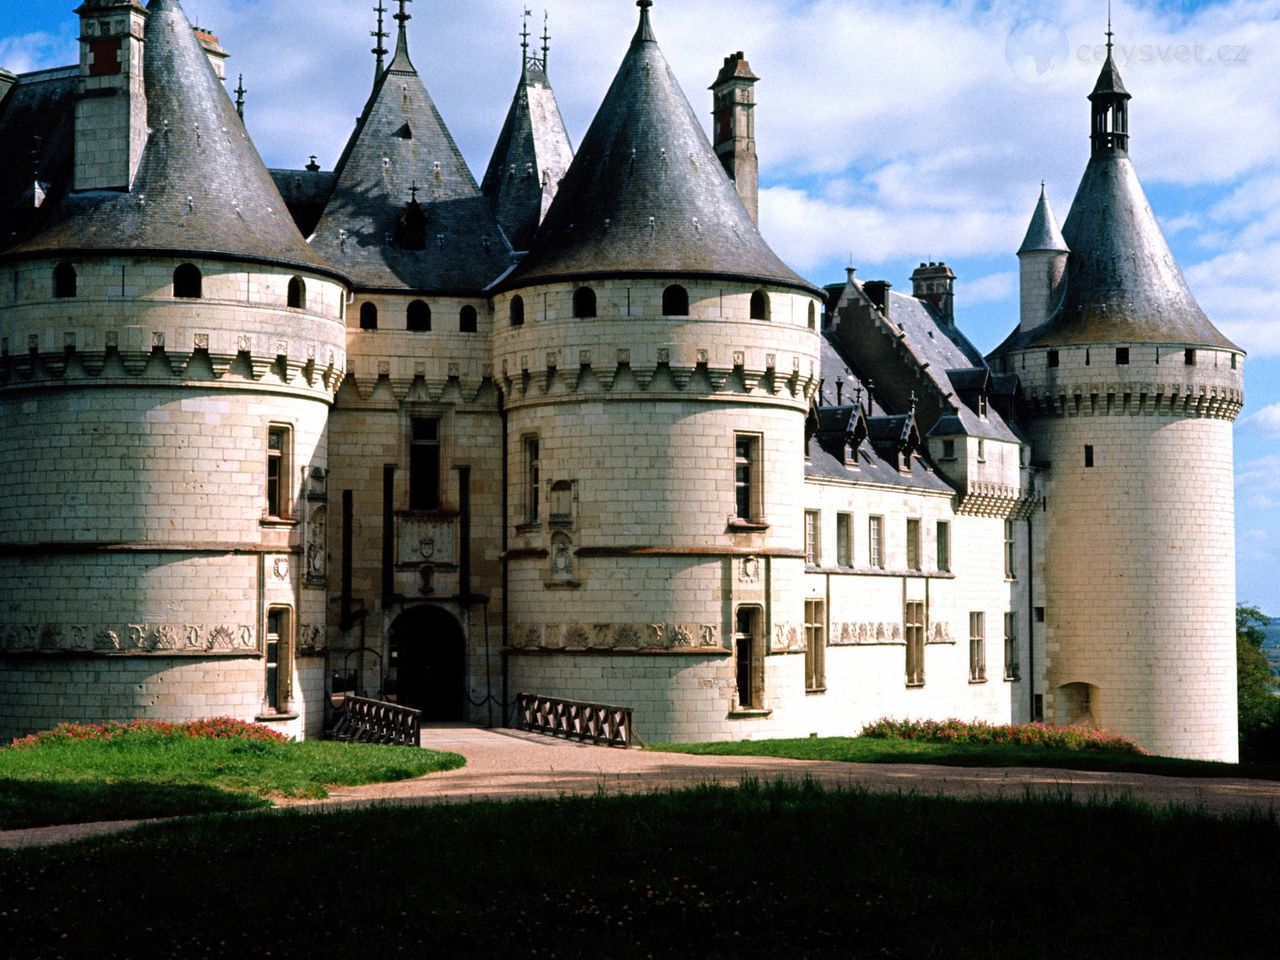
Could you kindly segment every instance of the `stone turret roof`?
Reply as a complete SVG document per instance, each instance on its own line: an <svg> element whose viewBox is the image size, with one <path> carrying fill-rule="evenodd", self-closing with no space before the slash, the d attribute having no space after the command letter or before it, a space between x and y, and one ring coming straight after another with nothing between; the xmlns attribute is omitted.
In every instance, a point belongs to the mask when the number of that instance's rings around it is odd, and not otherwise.
<svg viewBox="0 0 1280 960"><path fill-rule="evenodd" d="M992 355L1027 347L1119 343L1184 344L1238 350L1207 318L1188 286L1147 199L1127 150L1095 151L1086 168L1061 234L1069 250L1064 297L1054 314L1042 326L1026 332L1016 329ZM1125 93L1110 55L1094 91Z"/></svg>
<svg viewBox="0 0 1280 960"><path fill-rule="evenodd" d="M534 235L573 159L573 149L543 61L526 55L518 86L482 185L482 191L489 200L495 217L515 250L528 250Z"/></svg>
<svg viewBox="0 0 1280 960"><path fill-rule="evenodd" d="M647 8L642 8L640 27L527 256L501 286L511 288L537 283L611 276L711 276L781 284L820 293L786 266L766 244L744 207L662 53L651 29Z"/></svg>
<svg viewBox="0 0 1280 960"><path fill-rule="evenodd" d="M360 289L477 293L510 266L510 250L456 144L409 57L403 22L395 55L381 76L335 171L336 181L311 241L315 250L351 276ZM418 220L418 210L411 210L414 198L426 222L414 224L422 243L405 243L396 230L407 214Z"/></svg>
<svg viewBox="0 0 1280 960"><path fill-rule="evenodd" d="M59 198L43 206L28 239L5 252L6 258L117 252L148 252L282 263L333 274L333 269L304 242L177 0L151 0L145 37L144 68L150 135L131 190L70 192L72 172L68 156L56 166L62 181L51 189ZM74 112L73 103L65 103L62 109Z"/></svg>
<svg viewBox="0 0 1280 960"><path fill-rule="evenodd" d="M1070 252L1048 199L1043 183L1042 191L1024 240L1018 251L1018 255L1031 252Z"/></svg>

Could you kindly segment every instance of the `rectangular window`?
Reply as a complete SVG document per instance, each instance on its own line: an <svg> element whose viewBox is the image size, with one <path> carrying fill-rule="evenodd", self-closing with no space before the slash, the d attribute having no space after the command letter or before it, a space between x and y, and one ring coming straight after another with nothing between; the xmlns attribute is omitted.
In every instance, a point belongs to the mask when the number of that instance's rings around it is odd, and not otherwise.
<svg viewBox="0 0 1280 960"><path fill-rule="evenodd" d="M986 419L988 414L988 398L985 392L980 392L978 398L977 412L981 418Z"/></svg>
<svg viewBox="0 0 1280 960"><path fill-rule="evenodd" d="M1049 350L1047 354L1047 364L1049 368L1057 368L1060 364L1060 354L1058 350Z"/></svg>
<svg viewBox="0 0 1280 960"><path fill-rule="evenodd" d="M869 518L868 542L868 557L869 565L873 568L883 569L885 564L883 547L884 519L879 516L873 516Z"/></svg>
<svg viewBox="0 0 1280 960"><path fill-rule="evenodd" d="M937 571L942 572L951 572L951 566L950 522L939 521L936 526L936 549Z"/></svg>
<svg viewBox="0 0 1280 960"><path fill-rule="evenodd" d="M1192 348L1185 349L1184 362L1185 366L1195 366L1197 362L1196 350Z"/></svg>
<svg viewBox="0 0 1280 960"><path fill-rule="evenodd" d="M736 618L736 632L734 641L737 701L740 709L761 709L763 702L763 643L763 610L757 606L739 607Z"/></svg>
<svg viewBox="0 0 1280 960"><path fill-rule="evenodd" d="M1128 347L1123 347L1119 348L1116 348L1116 365L1128 365L1130 361L1130 351Z"/></svg>
<svg viewBox="0 0 1280 960"><path fill-rule="evenodd" d="M274 714L287 712L289 706L290 682L292 667L289 640L289 609L281 607L273 607L267 611L264 657L264 683L263 712Z"/></svg>
<svg viewBox="0 0 1280 960"><path fill-rule="evenodd" d="M291 429L285 426L270 426L268 430L266 458L266 512L268 517L277 518L287 517L290 506L289 500L290 452Z"/></svg>
<svg viewBox="0 0 1280 960"><path fill-rule="evenodd" d="M944 460L954 460L956 457L956 445L954 440L944 440L942 443L942 451L941 458Z"/></svg>
<svg viewBox="0 0 1280 960"><path fill-rule="evenodd" d="M538 523L540 512L540 444L538 435L531 435L523 438L525 488L524 492L525 504L525 519L528 524Z"/></svg>
<svg viewBox="0 0 1280 960"><path fill-rule="evenodd" d="M805 511L804 522L805 554L806 566L817 566L821 562L820 539L820 514L816 511Z"/></svg>
<svg viewBox="0 0 1280 960"><path fill-rule="evenodd" d="M985 439L978 439L977 444L977 462L982 463L986 461L986 456Z"/></svg>
<svg viewBox="0 0 1280 960"><path fill-rule="evenodd" d="M1086 468L1094 468L1094 448L1091 444L1084 447L1084 464Z"/></svg>
<svg viewBox="0 0 1280 960"><path fill-rule="evenodd" d="M908 686L923 686L924 680L925 619L923 602L914 601L905 603L904 632L906 643L906 682Z"/></svg>
<svg viewBox="0 0 1280 960"><path fill-rule="evenodd" d="M1042 623L1046 622L1046 612L1045 607L1038 606L1034 608L1034 615L1037 623Z"/></svg>
<svg viewBox="0 0 1280 960"><path fill-rule="evenodd" d="M1005 650L1005 659L1004 676L1005 680L1015 681L1020 679L1020 656L1018 646L1016 614L1010 612L1004 614L1004 622L1005 634L1004 638Z"/></svg>
<svg viewBox="0 0 1280 960"><path fill-rule="evenodd" d="M411 424L410 465L410 509L414 511L436 511L440 509L441 477L441 459L440 420L432 418L413 418Z"/></svg>
<svg viewBox="0 0 1280 960"><path fill-rule="evenodd" d="M805 657L806 677L806 690L812 692L825 690L825 649L826 645L825 614L825 601L816 599L805 600L805 629L806 651Z"/></svg>
<svg viewBox="0 0 1280 960"><path fill-rule="evenodd" d="M986 678L985 623L985 614L981 612L971 612L969 617L970 627L970 682L984 682Z"/></svg>
<svg viewBox="0 0 1280 960"><path fill-rule="evenodd" d="M853 567L853 538L852 515L847 513L839 513L836 519L837 549L837 564L842 567Z"/></svg>
<svg viewBox="0 0 1280 960"><path fill-rule="evenodd" d="M757 435L748 435L738 434L735 438L735 517L740 520L756 523L762 522L763 514L763 505L761 483L762 474L760 459L761 437Z"/></svg>
<svg viewBox="0 0 1280 960"><path fill-rule="evenodd" d="M921 570L921 521L913 518L906 521L906 531L907 565L910 570L917 571Z"/></svg>
<svg viewBox="0 0 1280 960"><path fill-rule="evenodd" d="M1005 578L1011 580L1017 578L1016 561L1016 539L1015 522L1007 519L1004 523L1004 554Z"/></svg>

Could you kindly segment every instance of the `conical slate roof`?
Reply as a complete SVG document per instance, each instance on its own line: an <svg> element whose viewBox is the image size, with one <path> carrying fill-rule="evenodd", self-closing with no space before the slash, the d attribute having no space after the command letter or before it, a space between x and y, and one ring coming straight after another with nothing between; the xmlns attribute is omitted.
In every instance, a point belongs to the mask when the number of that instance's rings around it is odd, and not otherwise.
<svg viewBox="0 0 1280 960"><path fill-rule="evenodd" d="M638 31L527 256L502 286L510 288L545 282L601 276L713 276L789 285L813 291L817 289L789 269L769 248L748 215L654 38L645 4Z"/></svg>
<svg viewBox="0 0 1280 960"><path fill-rule="evenodd" d="M573 149L543 61L526 55L517 89L482 185L482 191L489 200L495 217L515 250L528 250L533 237L573 159Z"/></svg>
<svg viewBox="0 0 1280 960"><path fill-rule="evenodd" d="M1031 252L1070 252L1050 204L1043 183L1041 194L1024 240L1018 251L1018 255Z"/></svg>
<svg viewBox="0 0 1280 960"><path fill-rule="evenodd" d="M395 55L378 82L335 172L336 183L311 240L315 250L352 277L358 288L468 293L478 292L510 266L510 251L470 171L410 59L403 21ZM415 221L419 242L407 244L397 229L406 215Z"/></svg>
<svg viewBox="0 0 1280 960"><path fill-rule="evenodd" d="M68 192L50 213L45 226L30 240L11 249L5 256L72 255L85 252L151 252L283 263L333 274L333 269L305 243L191 27L179 0L151 0L145 36L144 71L150 134L131 191Z"/></svg>
<svg viewBox="0 0 1280 960"><path fill-rule="evenodd" d="M1130 95L1125 87L1114 59L1110 44L1108 44L1107 56L1090 98L1105 94L1112 94L1119 95L1126 99L1131 99Z"/></svg>

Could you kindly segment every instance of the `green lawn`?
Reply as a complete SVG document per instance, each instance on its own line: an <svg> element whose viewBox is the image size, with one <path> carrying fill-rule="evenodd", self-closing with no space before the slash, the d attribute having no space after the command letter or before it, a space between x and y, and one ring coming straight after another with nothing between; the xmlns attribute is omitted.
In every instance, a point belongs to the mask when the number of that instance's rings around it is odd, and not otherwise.
<svg viewBox="0 0 1280 960"><path fill-rule="evenodd" d="M462 766L466 761L458 755L417 749L319 741L291 743L129 735L106 740L50 742L33 749L0 748L0 830L46 825L251 809L270 805L270 796L324 797L327 787L399 780Z"/></svg>
<svg viewBox="0 0 1280 960"><path fill-rule="evenodd" d="M1270 817L1216 819L1183 810L1155 812L1132 804L1075 804L1064 798L997 802L823 791L813 786L750 786L659 795L381 808L335 813L196 818L70 847L0 854L0 956L20 958L286 958L359 957L838 958L1138 958L1275 957L1274 897L1280 886L1280 830Z"/></svg>
<svg viewBox="0 0 1280 960"><path fill-rule="evenodd" d="M915 763L978 767L1040 767L1194 777L1237 777L1257 779L1280 780L1280 766L1257 764L1232 764L1185 760L1128 753L1076 750L1035 746L944 743L899 739L831 737L823 738L760 740L694 744L652 744L650 750L704 755L761 756L796 759L872 763Z"/></svg>

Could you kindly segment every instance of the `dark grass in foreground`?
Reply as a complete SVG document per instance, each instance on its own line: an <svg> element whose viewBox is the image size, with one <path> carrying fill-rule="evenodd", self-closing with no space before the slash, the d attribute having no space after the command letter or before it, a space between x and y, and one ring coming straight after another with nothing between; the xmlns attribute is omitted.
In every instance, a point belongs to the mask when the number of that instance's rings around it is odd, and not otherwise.
<svg viewBox="0 0 1280 960"><path fill-rule="evenodd" d="M31 749L0 748L0 830L57 824L143 818L250 809L269 805L269 796L326 797L326 787L401 780L464 765L459 755L407 748L318 741L279 743L229 739L217 740L175 736L126 735L109 740L72 740L47 743Z"/></svg>
<svg viewBox="0 0 1280 960"><path fill-rule="evenodd" d="M201 818L71 847L0 854L0 956L32 960L47 958L273 957L682 957L1086 957L1275 957L1274 898L1280 883L1280 829L1270 817L1216 819L1186 811L1154 812L1135 805L1074 804L1065 798L999 802L827 792L812 786L748 786L668 794L376 809L316 815L294 813Z"/></svg>
<svg viewBox="0 0 1280 960"><path fill-rule="evenodd" d="M833 737L793 739L762 740L693 744L652 744L650 750L703 755L780 757L793 759L871 763L911 763L974 767L1040 767L1109 772L1129 772L1168 776L1214 778L1242 778L1280 780L1280 766L1272 764L1229 764L1126 753L1005 744L940 743L924 741L865 737L847 738Z"/></svg>

